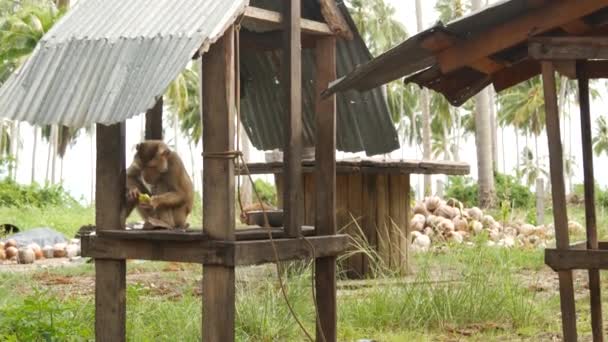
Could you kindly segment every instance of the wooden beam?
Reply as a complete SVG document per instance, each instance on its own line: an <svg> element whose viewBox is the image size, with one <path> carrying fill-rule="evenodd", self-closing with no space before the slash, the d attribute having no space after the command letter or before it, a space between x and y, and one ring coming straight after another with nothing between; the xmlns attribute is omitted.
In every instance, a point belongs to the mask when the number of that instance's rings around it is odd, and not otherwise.
<svg viewBox="0 0 608 342"><path fill-rule="evenodd" d="M163 97L161 96L157 101L155 105L146 112L145 117L145 140L163 140L163 128L162 124L163 116Z"/></svg>
<svg viewBox="0 0 608 342"><path fill-rule="evenodd" d="M420 44L422 47L434 53L437 53L453 46L463 43L463 40L444 31L438 31L423 40ZM489 57L484 57L470 64L470 67L483 73L490 75L504 68L505 64Z"/></svg>
<svg viewBox="0 0 608 342"><path fill-rule="evenodd" d="M443 73L448 73L468 65L525 41L531 36L540 34L592 13L607 6L606 0L565 0L563 1L553 1L542 7L528 12L528 13L506 23L486 31L471 39L467 40L463 43L440 52L436 57Z"/></svg>
<svg viewBox="0 0 608 342"><path fill-rule="evenodd" d="M563 25L561 27L565 32L571 35L580 35L590 31L593 27L587 23L581 18L579 18Z"/></svg>
<svg viewBox="0 0 608 342"><path fill-rule="evenodd" d="M281 29L284 27L283 22L283 17L281 13L250 6L246 10L244 16L243 23L244 27L250 25L262 28L265 31ZM314 35L332 35L334 34L330 28L326 23L305 19L299 19L302 33Z"/></svg>
<svg viewBox="0 0 608 342"><path fill-rule="evenodd" d="M540 63L538 61L530 60L526 60L508 68L506 68L496 73L492 77L492 81L496 92L499 92L509 88L527 80L541 73Z"/></svg>
<svg viewBox="0 0 608 342"><path fill-rule="evenodd" d="M301 45L300 41L301 35L300 19L301 4L300 0L292 0L283 3L284 15L284 28L282 64L283 73L282 86L285 90L284 96L286 112L285 125L285 138L283 151L285 172L284 177L283 201L284 209L284 224L287 235L291 237L299 236L301 225L303 221L303 214L300 205L303 198L302 186L302 76Z"/></svg>
<svg viewBox="0 0 608 342"><path fill-rule="evenodd" d="M125 157L125 122L109 126L97 125L96 141L97 145L95 217L96 227L100 230L115 228L124 229L125 215L125 188L126 184ZM95 332L97 341L125 341L126 337L126 264L124 260L95 259Z"/></svg>
<svg viewBox="0 0 608 342"><path fill-rule="evenodd" d="M240 42L242 50L255 51L270 51L281 50L283 46L282 40L283 34L281 31L272 31L260 33L248 31L249 30L240 30ZM301 45L303 49L310 49L315 47L317 39L312 37L309 35L301 35Z"/></svg>
<svg viewBox="0 0 608 342"><path fill-rule="evenodd" d="M283 239L273 240L274 247L269 240L253 241L244 241L235 243L235 263L240 266L247 265L255 265L277 261L276 260L273 248L277 251L279 261L283 261L312 258L311 244L316 258L333 258L345 251L348 247L350 238L346 235L334 235L332 236L321 236L305 238L308 242L301 238ZM328 303L319 303L321 312L328 307Z"/></svg>
<svg viewBox="0 0 608 342"><path fill-rule="evenodd" d="M353 39L353 33L350 28L347 22L337 4L335 0L320 0L321 12L332 32L341 37L349 40Z"/></svg>
<svg viewBox="0 0 608 342"><path fill-rule="evenodd" d="M221 154L234 150L235 124L235 76L234 27L230 27L202 58L202 92L201 97L203 129L203 150L205 155L203 173L203 232L213 239L229 241L235 240L235 180L233 159L213 157L214 153ZM233 341L235 326L235 267L203 265L203 341Z"/></svg>
<svg viewBox="0 0 608 342"><path fill-rule="evenodd" d="M591 121L590 99L589 88L589 80L583 72L578 72L579 95L583 156L585 207L587 249L597 249L599 248L595 207L595 184L593 170L593 151ZM602 318L600 277L598 269L588 269L593 340L596 341L603 341Z"/></svg>
<svg viewBox="0 0 608 342"><path fill-rule="evenodd" d="M315 108L316 120L315 130L316 134L316 151L315 155L316 163L315 173L316 197L315 223L318 235L335 235L337 231L336 220L336 95L321 99L320 93L337 77L336 64L336 38L327 38L319 41L315 50L316 68L315 74L316 104ZM337 341L336 270L336 256L331 256L324 258L317 258L315 268L316 304L319 309L319 318L317 326L317 341Z"/></svg>
<svg viewBox="0 0 608 342"><path fill-rule="evenodd" d="M529 43L529 55L533 58L539 60L571 60L604 59L608 59L608 38L604 37L544 37L531 39Z"/></svg>
<svg viewBox="0 0 608 342"><path fill-rule="evenodd" d="M184 241L190 242L195 241L206 241L212 239L206 234L201 234L201 230L194 229L186 231L162 230L156 230L152 231L146 230L108 230L98 231L97 235L104 238L128 240L154 240L183 242ZM261 240L268 239L268 229L259 227L257 228L236 229L235 236L237 241ZM286 238L283 228L271 228L272 237L276 239ZM304 236L310 236L314 235L315 231L314 227L310 226L304 226L302 232Z"/></svg>
<svg viewBox="0 0 608 342"><path fill-rule="evenodd" d="M569 249L565 250L561 249L545 249L545 263L552 269L557 272L576 270L587 270L591 269L604 270L608 270L608 251L606 250Z"/></svg>
<svg viewBox="0 0 608 342"><path fill-rule="evenodd" d="M569 238L563 167L563 154L561 142L555 73L555 70L551 62L544 61L541 65L542 69L548 143L550 162L550 172L552 188L552 192L556 245L558 249L562 250L569 249ZM576 341L577 337L576 326L576 315L572 271L559 271L560 298L562 315L563 339L566 341Z"/></svg>

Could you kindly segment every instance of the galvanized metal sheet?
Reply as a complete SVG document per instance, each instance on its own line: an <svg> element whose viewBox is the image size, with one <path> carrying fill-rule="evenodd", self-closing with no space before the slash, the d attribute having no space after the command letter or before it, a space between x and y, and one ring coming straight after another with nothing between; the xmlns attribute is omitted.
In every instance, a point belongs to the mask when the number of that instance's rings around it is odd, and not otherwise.
<svg viewBox="0 0 608 342"><path fill-rule="evenodd" d="M82 0L41 39L31 57L0 89L0 117L26 121L37 124L61 124L74 127L80 127L94 123L110 124L119 122L143 112L152 107L171 82L186 66L199 48L204 49L217 39L245 8L249 0Z"/></svg>

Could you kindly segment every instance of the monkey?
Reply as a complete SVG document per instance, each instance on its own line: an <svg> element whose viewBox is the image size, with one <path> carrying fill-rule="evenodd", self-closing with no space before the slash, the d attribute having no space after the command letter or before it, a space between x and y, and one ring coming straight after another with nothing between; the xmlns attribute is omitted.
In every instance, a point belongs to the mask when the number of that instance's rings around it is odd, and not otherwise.
<svg viewBox="0 0 608 342"><path fill-rule="evenodd" d="M127 203L125 217L129 216L135 207L145 222L144 229L156 228L183 229L188 228L187 219L192 210L194 197L193 185L190 177L186 171L182 161L176 152L170 150L166 144L159 140L148 140L136 145L136 152L132 163L127 170L127 178L126 182L127 188ZM139 202L140 194L146 194L150 196L149 202Z"/></svg>

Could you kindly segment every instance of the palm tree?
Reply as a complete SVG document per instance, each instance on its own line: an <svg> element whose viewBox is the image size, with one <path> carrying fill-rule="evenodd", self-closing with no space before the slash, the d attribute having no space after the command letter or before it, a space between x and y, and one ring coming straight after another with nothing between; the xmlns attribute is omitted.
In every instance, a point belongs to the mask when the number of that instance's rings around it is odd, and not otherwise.
<svg viewBox="0 0 608 342"><path fill-rule="evenodd" d="M538 157L535 158L534 154L530 148L525 147L522 153L522 164L520 168L519 176L526 180L526 185L531 186L536 183L536 180L542 176L548 177L548 172L544 166L540 162Z"/></svg>
<svg viewBox="0 0 608 342"><path fill-rule="evenodd" d="M593 138L593 142L594 152L596 156L600 156L604 154L608 155L608 126L605 115L596 119L596 133Z"/></svg>

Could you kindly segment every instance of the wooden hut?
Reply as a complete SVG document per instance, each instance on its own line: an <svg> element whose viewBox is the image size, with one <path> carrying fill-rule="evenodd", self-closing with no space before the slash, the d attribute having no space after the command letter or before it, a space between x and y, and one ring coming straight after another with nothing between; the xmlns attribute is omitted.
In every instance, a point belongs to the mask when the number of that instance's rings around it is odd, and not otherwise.
<svg viewBox="0 0 608 342"><path fill-rule="evenodd" d="M441 23L412 37L403 43L368 63L362 65L330 87L326 94L352 89L365 90L405 76L405 82L413 82L441 93L454 105L462 104L488 85L493 85L498 92L541 74L543 80L550 165L556 246L545 251L545 262L556 271L559 279L564 341L577 341L577 325L572 270L581 269L588 271L590 298L592 335L594 341L603 341L602 316L599 269L608 269L608 245L598 241L595 211L592 139L588 80L592 78L608 78L608 0L578 0L544 1L511 0L501 2L445 25ZM567 77L578 80L580 98L587 242L571 245L569 239L567 205L565 195L563 160L557 97L555 71Z"/></svg>

